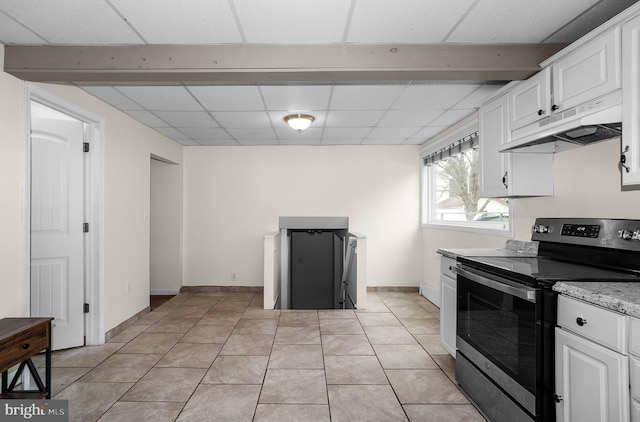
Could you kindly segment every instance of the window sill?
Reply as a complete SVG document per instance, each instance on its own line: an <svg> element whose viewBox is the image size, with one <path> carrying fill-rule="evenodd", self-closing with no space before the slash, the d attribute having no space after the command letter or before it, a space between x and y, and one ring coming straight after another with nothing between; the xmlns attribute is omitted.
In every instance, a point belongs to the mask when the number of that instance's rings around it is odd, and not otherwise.
<svg viewBox="0 0 640 422"><path fill-rule="evenodd" d="M465 225L458 222L453 223L441 222L436 223L422 223L420 227L425 228L441 230L457 231L505 237L513 237L513 233L512 224L510 224L508 228L504 228L492 225L472 224Z"/></svg>

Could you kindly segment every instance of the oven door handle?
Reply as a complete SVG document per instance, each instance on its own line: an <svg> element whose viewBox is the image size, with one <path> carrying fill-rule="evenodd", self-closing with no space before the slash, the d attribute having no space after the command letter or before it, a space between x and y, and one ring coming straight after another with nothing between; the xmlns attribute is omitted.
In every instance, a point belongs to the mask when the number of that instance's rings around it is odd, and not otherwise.
<svg viewBox="0 0 640 422"><path fill-rule="evenodd" d="M513 296L535 303L536 301L536 289L525 288L499 276L491 275L492 279L463 268L459 267L455 267L455 273L483 285Z"/></svg>

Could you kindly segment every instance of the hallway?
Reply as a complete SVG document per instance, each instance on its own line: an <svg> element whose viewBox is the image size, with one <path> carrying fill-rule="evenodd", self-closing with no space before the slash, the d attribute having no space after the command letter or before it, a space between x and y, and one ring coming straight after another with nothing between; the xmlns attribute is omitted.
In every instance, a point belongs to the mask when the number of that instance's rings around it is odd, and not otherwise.
<svg viewBox="0 0 640 422"><path fill-rule="evenodd" d="M54 399L68 399L72 421L147 421L374 421L484 421L452 382L454 361L439 344L439 309L417 293L369 292L368 308L362 311L344 310L279 311L262 309L262 296L252 293L189 293L176 296L103 345L55 352L53 356L53 379Z"/></svg>

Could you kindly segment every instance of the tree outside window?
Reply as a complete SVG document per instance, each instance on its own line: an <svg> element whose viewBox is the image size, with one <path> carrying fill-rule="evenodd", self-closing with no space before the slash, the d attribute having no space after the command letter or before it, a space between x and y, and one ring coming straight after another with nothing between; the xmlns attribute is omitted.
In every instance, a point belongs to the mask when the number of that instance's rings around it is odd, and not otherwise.
<svg viewBox="0 0 640 422"><path fill-rule="evenodd" d="M436 162L430 165L432 173L432 198L430 222L447 221L504 223L509 221L509 210L508 199L502 198L481 198L480 193L478 172L479 164L479 154L477 148L473 148Z"/></svg>

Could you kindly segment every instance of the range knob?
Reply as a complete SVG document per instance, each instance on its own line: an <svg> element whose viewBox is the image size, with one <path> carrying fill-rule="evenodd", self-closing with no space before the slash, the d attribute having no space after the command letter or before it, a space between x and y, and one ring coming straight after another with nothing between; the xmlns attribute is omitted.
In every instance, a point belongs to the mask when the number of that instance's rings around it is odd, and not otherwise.
<svg viewBox="0 0 640 422"><path fill-rule="evenodd" d="M619 230L618 233L618 237L623 239L624 240L629 240L633 238L634 234L635 233L629 230Z"/></svg>
<svg viewBox="0 0 640 422"><path fill-rule="evenodd" d="M549 227L541 224L539 225L533 225L532 228L532 232L535 233L545 233L549 232Z"/></svg>

